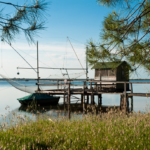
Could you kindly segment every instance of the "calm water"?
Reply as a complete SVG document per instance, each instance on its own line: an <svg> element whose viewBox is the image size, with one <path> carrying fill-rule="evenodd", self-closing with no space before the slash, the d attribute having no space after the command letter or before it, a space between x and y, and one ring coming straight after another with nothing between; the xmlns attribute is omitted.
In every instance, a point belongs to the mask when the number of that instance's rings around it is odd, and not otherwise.
<svg viewBox="0 0 150 150"><path fill-rule="evenodd" d="M14 117L13 113L17 114L16 115L16 116L20 116L20 118L26 116L31 119L36 119L36 114L35 116L31 115L31 113L21 110L19 110L20 106L20 104L17 100L17 98L20 98L29 95L29 93L26 93L19 90L10 85L7 81L0 81L0 122L3 122L4 120L9 122L10 118ZM142 97L133 97L133 101L134 109L135 112L139 111L144 112L148 104L150 108L150 98ZM105 105L120 105L120 96L118 95L113 95L103 94L102 97L102 104ZM150 93L150 84L133 84L133 92L140 93ZM25 86L35 87L35 85L36 81L18 81L22 84L27 85ZM58 116L57 112L53 111L55 110L50 110L46 113L49 114L51 116ZM140 82L150 82L150 80L140 80ZM62 97L59 102L62 103L63 101ZM133 82L137 82L135 79ZM74 100L73 98L72 100Z"/></svg>

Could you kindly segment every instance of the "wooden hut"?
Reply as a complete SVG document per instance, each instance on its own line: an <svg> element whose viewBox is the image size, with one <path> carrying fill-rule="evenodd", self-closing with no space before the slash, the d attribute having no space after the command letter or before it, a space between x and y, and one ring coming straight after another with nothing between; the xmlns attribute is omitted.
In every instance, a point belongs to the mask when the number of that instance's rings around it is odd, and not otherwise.
<svg viewBox="0 0 150 150"><path fill-rule="evenodd" d="M95 64L92 68L93 69L95 69L95 80L106 81L129 81L129 71L131 68L131 66L125 61L121 61L119 62L99 62ZM107 91L108 89L113 90L111 89L118 91L124 91L124 84L122 83L116 83L118 84L111 82L101 82L101 83L99 82L97 86L102 90L106 89ZM129 84L126 84L126 90L129 91Z"/></svg>

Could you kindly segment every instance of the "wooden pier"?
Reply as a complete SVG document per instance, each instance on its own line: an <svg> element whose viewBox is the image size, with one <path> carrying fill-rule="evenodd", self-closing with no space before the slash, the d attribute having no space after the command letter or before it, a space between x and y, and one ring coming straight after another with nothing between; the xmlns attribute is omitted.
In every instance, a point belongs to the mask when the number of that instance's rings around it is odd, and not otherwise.
<svg viewBox="0 0 150 150"><path fill-rule="evenodd" d="M98 108L102 107L102 94L116 94L120 95L120 110L125 112L126 113L132 112L133 110L133 96L139 96L146 97L150 97L150 93L133 93L133 88L132 84L150 84L150 82L137 82L119 81L100 81L96 80L83 81L67 81L67 83L63 83L63 81L58 79L56 84L51 84L37 83L40 87L40 85L44 86L56 86L57 88L58 89L50 90L45 90L35 91L38 93L46 93L52 95L61 95L64 97L63 104L65 109L67 105L68 112L68 116L70 119L70 111L71 99L70 101L71 96L78 95L82 96L81 97L81 101L80 105L82 105L83 114L84 113L86 113L87 107L87 105L94 105L95 103L95 96L99 97L98 98ZM106 82L113 83L111 85L119 84L123 84L124 86L124 90L119 90L112 87L113 88L105 88L105 84L100 84ZM127 91L126 88L127 90L126 85L129 84L130 84L130 90ZM129 98L131 100L131 104L130 108L131 108L129 111ZM91 104L89 104L89 96L91 99ZM106 83L107 87L109 85ZM67 98L67 103L66 100L66 96Z"/></svg>

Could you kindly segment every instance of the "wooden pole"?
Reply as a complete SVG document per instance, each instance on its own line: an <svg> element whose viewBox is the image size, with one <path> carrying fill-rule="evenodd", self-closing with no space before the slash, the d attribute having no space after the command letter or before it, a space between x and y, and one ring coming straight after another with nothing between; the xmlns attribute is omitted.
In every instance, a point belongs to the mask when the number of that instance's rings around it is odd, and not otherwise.
<svg viewBox="0 0 150 150"><path fill-rule="evenodd" d="M71 117L70 106L70 82L68 85L68 119L72 118Z"/></svg>
<svg viewBox="0 0 150 150"><path fill-rule="evenodd" d="M102 98L100 93L98 96L98 106L101 107L102 103Z"/></svg>
<svg viewBox="0 0 150 150"><path fill-rule="evenodd" d="M65 110L65 94L64 92L64 97L63 101L64 105L64 112Z"/></svg>
<svg viewBox="0 0 150 150"><path fill-rule="evenodd" d="M133 93L132 83L130 83L131 89L131 93Z"/></svg>
<svg viewBox="0 0 150 150"><path fill-rule="evenodd" d="M133 112L133 96L131 96L131 112Z"/></svg>
<svg viewBox="0 0 150 150"><path fill-rule="evenodd" d="M87 93L87 104L89 104L89 95Z"/></svg>
<svg viewBox="0 0 150 150"><path fill-rule="evenodd" d="M83 114L85 114L85 88L86 82L84 82L83 87Z"/></svg>
<svg viewBox="0 0 150 150"><path fill-rule="evenodd" d="M91 103L93 106L94 102L94 95L92 91L91 96Z"/></svg>
<svg viewBox="0 0 150 150"><path fill-rule="evenodd" d="M81 94L81 104L83 104L83 94Z"/></svg>
<svg viewBox="0 0 150 150"><path fill-rule="evenodd" d="M129 99L127 95L127 111L129 114Z"/></svg>
<svg viewBox="0 0 150 150"><path fill-rule="evenodd" d="M127 100L126 95L127 97L126 92L126 81L124 84L124 110L126 114L126 106Z"/></svg>

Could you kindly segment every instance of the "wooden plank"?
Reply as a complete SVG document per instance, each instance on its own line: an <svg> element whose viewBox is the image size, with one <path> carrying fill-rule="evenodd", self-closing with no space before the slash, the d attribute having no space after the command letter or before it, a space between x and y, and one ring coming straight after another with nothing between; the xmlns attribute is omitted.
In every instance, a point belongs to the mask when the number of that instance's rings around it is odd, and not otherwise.
<svg viewBox="0 0 150 150"><path fill-rule="evenodd" d="M133 93L133 90L132 83L130 83L131 89L131 93Z"/></svg>
<svg viewBox="0 0 150 150"><path fill-rule="evenodd" d="M146 97L150 97L150 93L128 93L128 96L137 96Z"/></svg>
<svg viewBox="0 0 150 150"><path fill-rule="evenodd" d="M126 83L124 83L124 110L126 114L126 109L127 99L126 95L127 97L126 92Z"/></svg>

